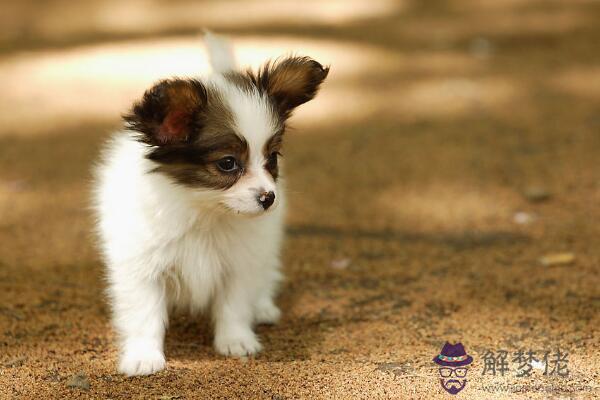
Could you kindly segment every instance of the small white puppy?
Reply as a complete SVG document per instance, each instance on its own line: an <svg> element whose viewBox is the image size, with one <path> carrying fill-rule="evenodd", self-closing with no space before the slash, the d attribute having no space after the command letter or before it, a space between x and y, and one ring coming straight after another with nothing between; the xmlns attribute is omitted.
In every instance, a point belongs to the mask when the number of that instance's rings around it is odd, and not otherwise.
<svg viewBox="0 0 600 400"><path fill-rule="evenodd" d="M307 57L290 57L266 64L256 73L235 71L229 46L221 39L206 35L214 73L203 79L172 79L161 81L146 92L125 117L126 129L116 134L109 143L97 171L94 202L102 251L106 265L115 326L121 339L119 371L128 375L151 374L165 368L163 345L169 310L180 309L194 313L209 308L214 324L214 347L220 354L235 356L252 355L262 348L253 330L253 324L277 322L280 312L273 300L280 278L279 255L283 232L284 197L279 158L287 119L296 107L312 99L328 73L328 68Z"/></svg>

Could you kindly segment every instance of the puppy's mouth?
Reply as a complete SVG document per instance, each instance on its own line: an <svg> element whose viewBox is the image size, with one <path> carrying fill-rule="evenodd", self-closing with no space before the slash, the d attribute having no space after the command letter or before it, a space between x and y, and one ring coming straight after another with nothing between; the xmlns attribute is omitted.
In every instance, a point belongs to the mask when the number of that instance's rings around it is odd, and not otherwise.
<svg viewBox="0 0 600 400"><path fill-rule="evenodd" d="M224 203L219 203L223 211L228 214L232 214L240 216L245 217L251 218L269 214L277 208L277 204L276 203L267 209L258 208L252 209L241 209L232 207Z"/></svg>
<svg viewBox="0 0 600 400"><path fill-rule="evenodd" d="M261 189L259 190L251 190L250 193L246 192L243 196L235 195L227 195L222 198L219 203L227 212L237 215L256 216L264 215L277 208L279 200L274 190L269 190Z"/></svg>

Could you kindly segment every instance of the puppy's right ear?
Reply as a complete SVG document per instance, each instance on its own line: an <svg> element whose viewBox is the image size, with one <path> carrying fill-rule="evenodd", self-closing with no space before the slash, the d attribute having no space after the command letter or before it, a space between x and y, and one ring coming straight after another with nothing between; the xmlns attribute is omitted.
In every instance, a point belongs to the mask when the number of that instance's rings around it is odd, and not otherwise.
<svg viewBox="0 0 600 400"><path fill-rule="evenodd" d="M276 62L269 62L264 65L256 75L251 74L253 81L273 99L279 112L284 118L288 118L296 107L309 101L315 96L321 84L325 79L329 72L329 67L324 67L316 61L308 57L301 57L295 56L282 59Z"/></svg>
<svg viewBox="0 0 600 400"><path fill-rule="evenodd" d="M172 79L161 81L146 92L140 101L135 103L130 113L123 116L128 128L140 134L138 140L149 145L159 146L184 143L194 138L198 133L201 127L201 116L207 102L207 94L206 89L200 81L189 79Z"/></svg>

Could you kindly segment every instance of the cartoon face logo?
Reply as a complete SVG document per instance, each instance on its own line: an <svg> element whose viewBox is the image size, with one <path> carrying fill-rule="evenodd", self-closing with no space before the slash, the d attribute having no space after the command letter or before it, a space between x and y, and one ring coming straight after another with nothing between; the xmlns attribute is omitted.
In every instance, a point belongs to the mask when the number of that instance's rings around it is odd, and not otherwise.
<svg viewBox="0 0 600 400"><path fill-rule="evenodd" d="M466 384L466 375L469 369L465 367L451 368L453 367L439 367L440 380L441 384L444 389L451 394L456 394L464 388Z"/></svg>
<svg viewBox="0 0 600 400"><path fill-rule="evenodd" d="M440 366L438 370L440 377L440 382L443 388L450 394L455 395L461 391L466 385L467 381L466 377L468 370L467 366L473 362L473 358L467 354L461 342L454 345L446 342L441 351L432 361Z"/></svg>

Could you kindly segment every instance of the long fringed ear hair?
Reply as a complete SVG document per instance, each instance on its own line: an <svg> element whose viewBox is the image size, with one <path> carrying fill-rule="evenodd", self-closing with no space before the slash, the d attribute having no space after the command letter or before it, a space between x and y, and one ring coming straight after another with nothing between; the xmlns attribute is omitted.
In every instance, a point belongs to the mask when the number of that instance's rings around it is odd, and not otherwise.
<svg viewBox="0 0 600 400"><path fill-rule="evenodd" d="M146 92L141 100L134 105L130 113L123 116L128 128L138 133L138 140L149 145L160 146L181 144L194 139L196 134L201 130L203 111L207 102L207 94L206 89L201 82L191 79L171 79L161 81Z"/></svg>
<svg viewBox="0 0 600 400"><path fill-rule="evenodd" d="M248 73L255 85L262 91L268 94L275 104L279 113L284 119L288 118L296 107L314 98L321 84L327 76L329 72L329 67L324 67L316 61L308 57L289 57L273 62L268 62L255 74L251 72Z"/></svg>

